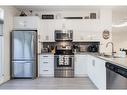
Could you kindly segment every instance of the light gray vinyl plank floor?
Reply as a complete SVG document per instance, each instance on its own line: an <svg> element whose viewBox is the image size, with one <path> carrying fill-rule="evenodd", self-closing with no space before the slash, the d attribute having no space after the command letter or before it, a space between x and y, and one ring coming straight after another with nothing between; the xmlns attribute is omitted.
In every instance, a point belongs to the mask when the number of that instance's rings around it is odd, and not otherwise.
<svg viewBox="0 0 127 95"><path fill-rule="evenodd" d="M1 85L0 84L0 89L4 90L3 89L7 90L5 89L10 90L8 89L16 90L16 89L18 90L23 89L21 90L26 89L26 90L29 89L34 89L36 90L47 89L51 90L49 89L67 89L65 90L72 89L83 89L81 90L85 89L83 90L88 89L86 90L91 89L97 89L95 85L92 83L90 79L86 77L82 78L54 78L48 77L44 78L40 77L42 78L33 79L35 80L31 79L14 79L7 82Z"/></svg>

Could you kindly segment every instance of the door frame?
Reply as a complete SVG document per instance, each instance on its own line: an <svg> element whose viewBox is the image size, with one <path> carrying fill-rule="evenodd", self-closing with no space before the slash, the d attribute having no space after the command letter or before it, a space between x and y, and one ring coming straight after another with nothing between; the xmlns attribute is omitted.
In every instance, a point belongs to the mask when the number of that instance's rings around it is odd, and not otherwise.
<svg viewBox="0 0 127 95"><path fill-rule="evenodd" d="M0 44L2 44L1 48L2 46L1 54L2 52L1 56L2 54L2 60L0 64L1 64L1 69L2 67L1 71L1 75L2 77L0 81L0 83L1 85L4 81L5 76L4 75L4 69L5 71L4 66L5 68L4 64L5 66L4 61L4 28L5 24L3 23L3 30L2 43ZM3 11L2 14L3 12L3 20L4 22L4 9L0 7L0 10Z"/></svg>

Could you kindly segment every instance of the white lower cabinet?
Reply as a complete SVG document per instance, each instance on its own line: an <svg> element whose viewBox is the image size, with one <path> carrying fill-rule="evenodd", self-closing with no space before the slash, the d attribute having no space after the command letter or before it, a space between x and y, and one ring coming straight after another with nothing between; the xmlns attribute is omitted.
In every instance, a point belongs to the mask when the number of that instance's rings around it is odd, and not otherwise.
<svg viewBox="0 0 127 95"><path fill-rule="evenodd" d="M87 69L88 75L91 80L96 86L98 89L102 89L105 90L106 88L106 71L105 62L107 62L99 58L89 55L88 56L88 60L89 58L87 65Z"/></svg>
<svg viewBox="0 0 127 95"><path fill-rule="evenodd" d="M88 75L92 82L93 81L95 77L94 74L95 76L94 72L95 74L94 69L94 58L92 56L88 55L87 58L88 59L89 59L87 62L87 69Z"/></svg>
<svg viewBox="0 0 127 95"><path fill-rule="evenodd" d="M75 77L83 77L87 76L87 55L83 54L85 55L81 54L75 54L74 67L74 71Z"/></svg>
<svg viewBox="0 0 127 95"><path fill-rule="evenodd" d="M95 57L91 55L75 54L74 67L74 71L75 77L84 77L88 76L91 80L96 86L98 89L102 89L105 90L106 88L106 70L105 63L106 61L102 59ZM40 57L40 76L44 77L47 76L54 76L54 55L52 54L42 54Z"/></svg>
<svg viewBox="0 0 127 95"><path fill-rule="evenodd" d="M54 55L52 54L44 54L40 56L40 76L54 76Z"/></svg>

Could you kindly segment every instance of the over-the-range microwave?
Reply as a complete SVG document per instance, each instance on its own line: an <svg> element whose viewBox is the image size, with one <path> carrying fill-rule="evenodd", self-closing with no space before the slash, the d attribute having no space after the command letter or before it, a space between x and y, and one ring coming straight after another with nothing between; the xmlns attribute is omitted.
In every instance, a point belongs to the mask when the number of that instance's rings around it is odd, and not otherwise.
<svg viewBox="0 0 127 95"><path fill-rule="evenodd" d="M68 40L72 41L73 39L73 30L55 30L55 35L54 33L55 37L55 41L68 41Z"/></svg>

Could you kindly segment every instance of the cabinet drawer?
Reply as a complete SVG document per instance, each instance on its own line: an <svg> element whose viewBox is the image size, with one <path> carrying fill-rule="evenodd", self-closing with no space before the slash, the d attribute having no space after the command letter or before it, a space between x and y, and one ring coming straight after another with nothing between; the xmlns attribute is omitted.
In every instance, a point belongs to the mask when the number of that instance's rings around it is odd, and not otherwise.
<svg viewBox="0 0 127 95"><path fill-rule="evenodd" d="M53 63L54 59L41 59L40 62L43 63Z"/></svg>
<svg viewBox="0 0 127 95"><path fill-rule="evenodd" d="M53 58L55 56L53 55L41 55L41 58Z"/></svg>
<svg viewBox="0 0 127 95"><path fill-rule="evenodd" d="M41 57L40 55L40 60L43 61L47 61L54 60L54 56L50 55L52 56L46 55L42 55Z"/></svg>
<svg viewBox="0 0 127 95"><path fill-rule="evenodd" d="M53 61L55 60L50 60L46 59L44 60L40 60L40 64L48 64L55 63Z"/></svg>
<svg viewBox="0 0 127 95"><path fill-rule="evenodd" d="M40 60L40 64L50 64L52 62L49 60Z"/></svg>
<svg viewBox="0 0 127 95"><path fill-rule="evenodd" d="M54 68L54 65L44 64L40 64L40 69L45 69L46 68L50 69Z"/></svg>
<svg viewBox="0 0 127 95"><path fill-rule="evenodd" d="M53 65L54 64L54 60L44 60L39 62L41 63L40 64L47 65L50 64L48 65Z"/></svg>
<svg viewBox="0 0 127 95"><path fill-rule="evenodd" d="M45 74L43 75L47 75L50 74L48 75L54 74L54 69L40 69L40 73L41 75Z"/></svg>
<svg viewBox="0 0 127 95"><path fill-rule="evenodd" d="M54 62L41 62L40 65L40 69L42 68L46 68L44 67L49 68L54 68Z"/></svg>

